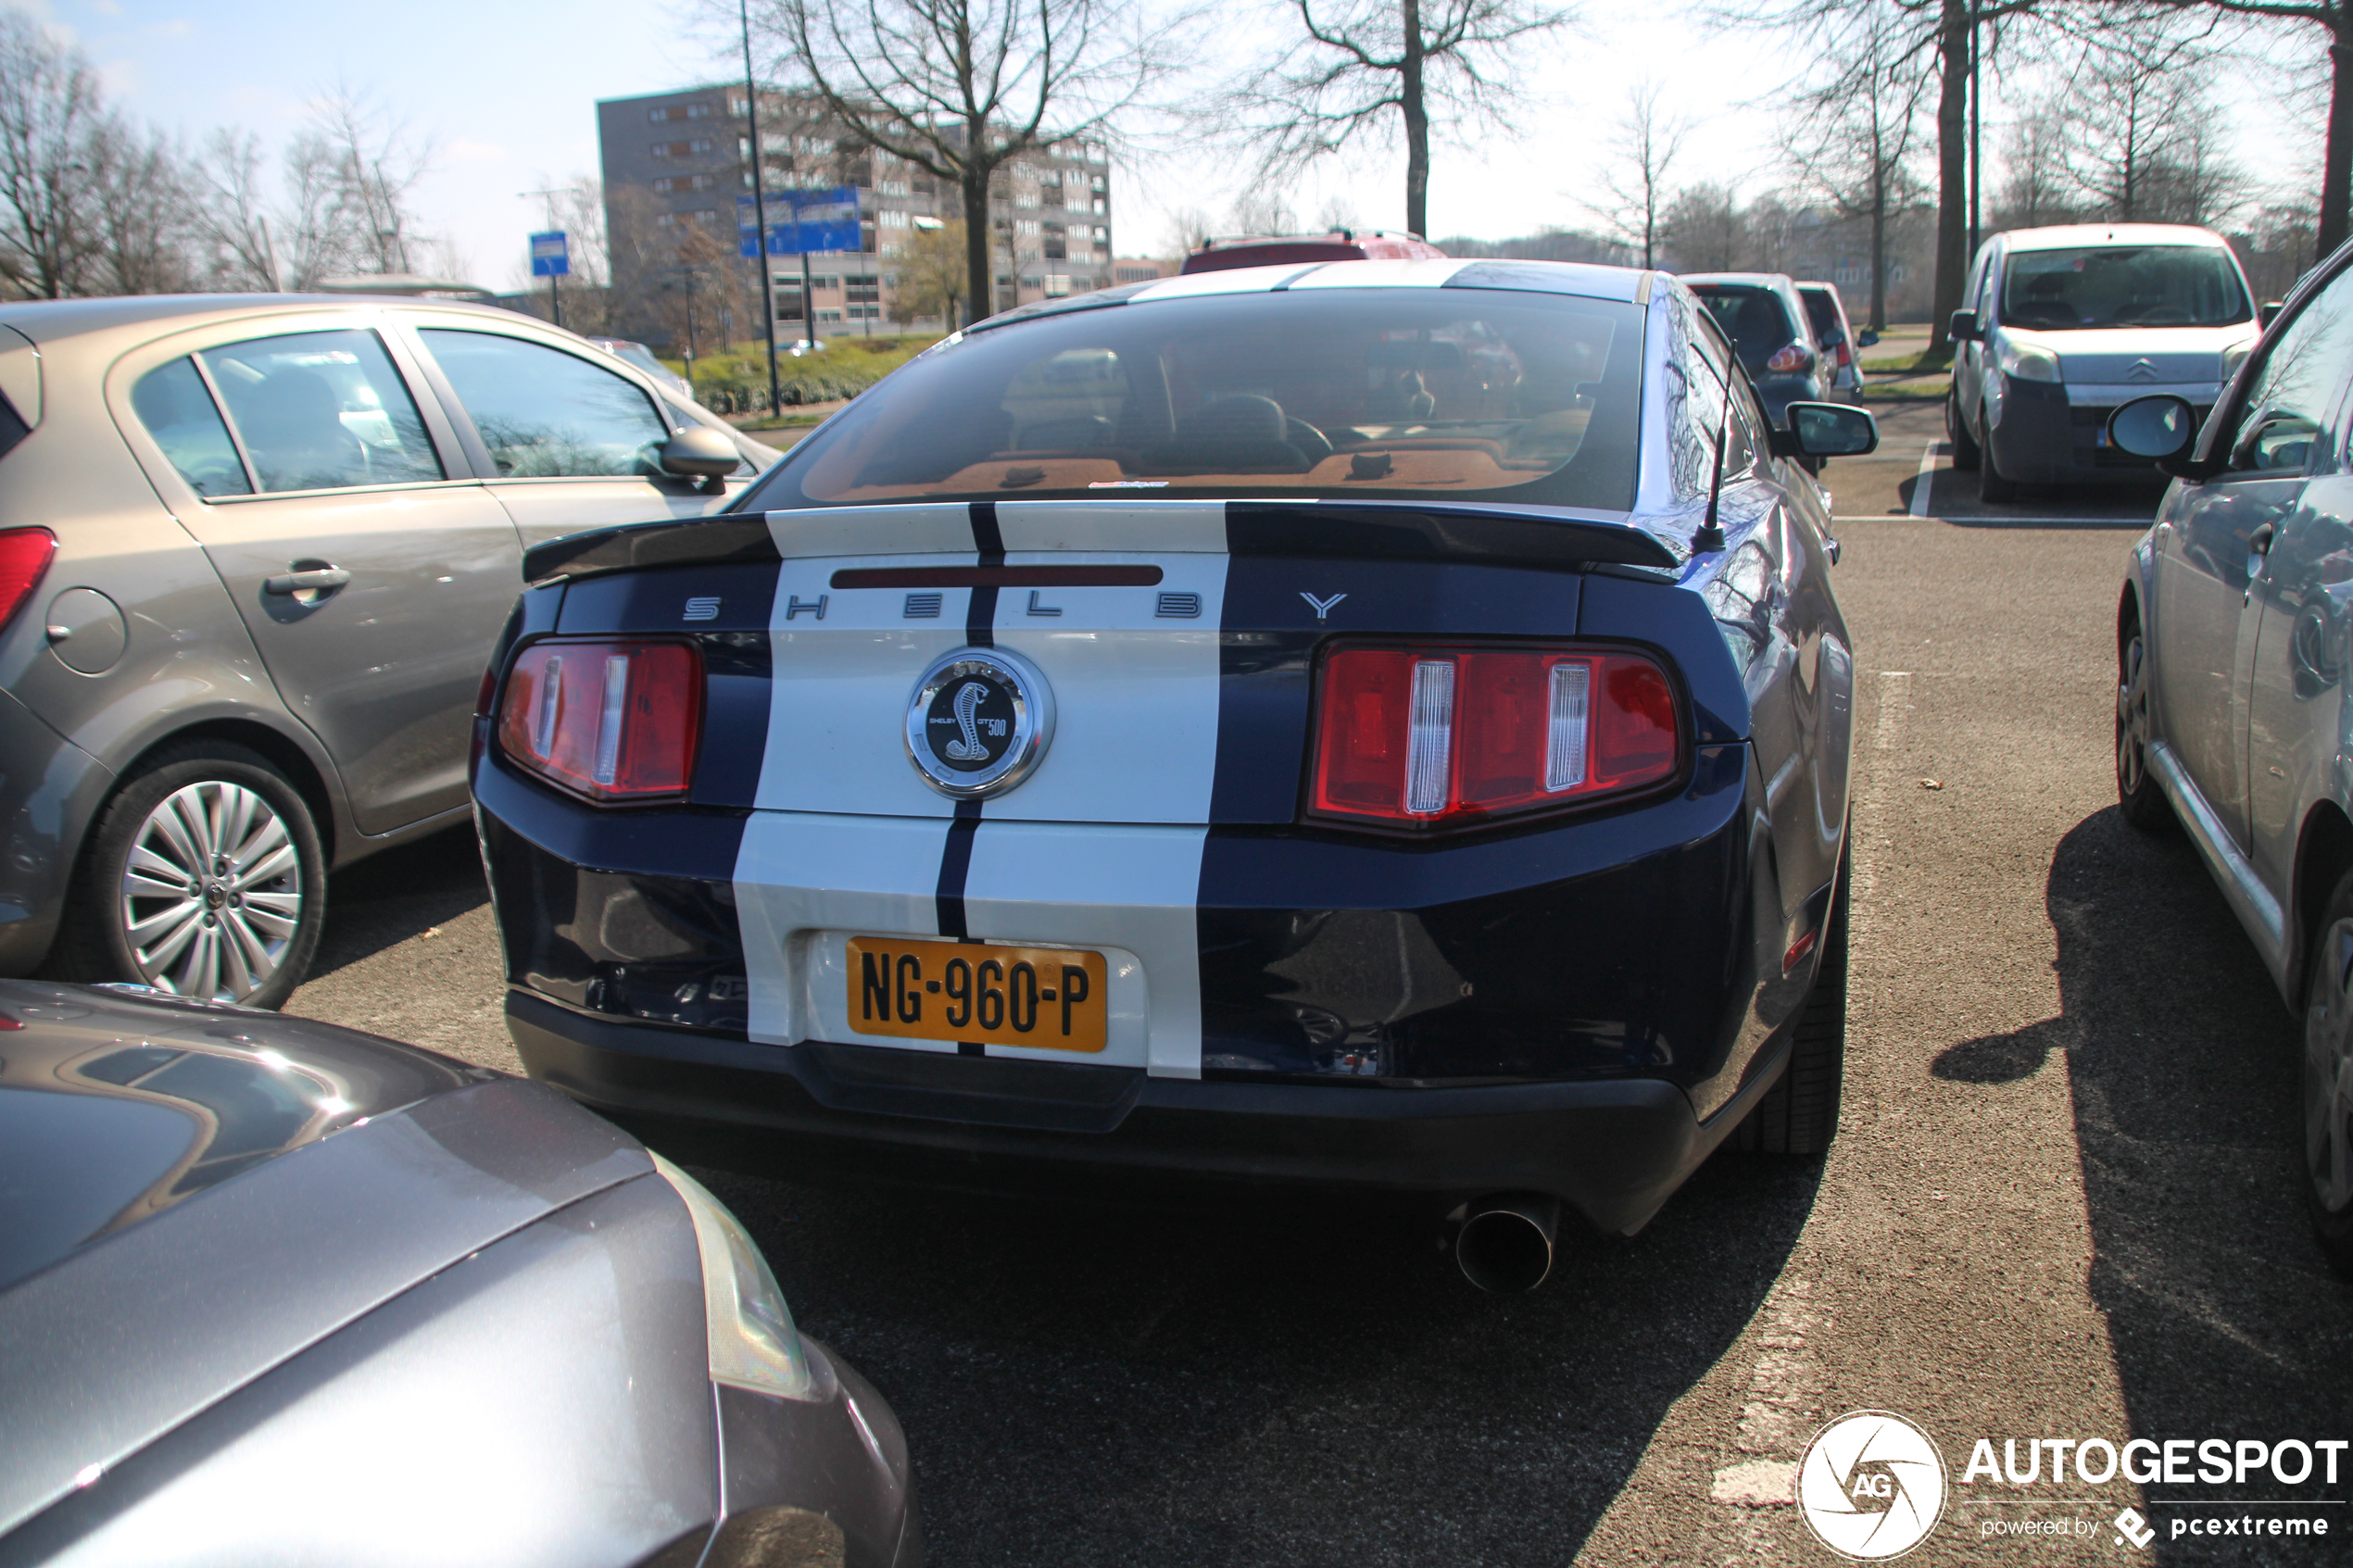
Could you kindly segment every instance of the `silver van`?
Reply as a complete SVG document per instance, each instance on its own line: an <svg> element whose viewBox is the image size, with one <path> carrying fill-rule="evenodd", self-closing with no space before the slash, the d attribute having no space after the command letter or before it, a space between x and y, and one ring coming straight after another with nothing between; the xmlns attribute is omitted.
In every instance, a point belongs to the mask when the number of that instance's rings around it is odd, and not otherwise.
<svg viewBox="0 0 2353 1568"><path fill-rule="evenodd" d="M431 301L239 295L0 304L0 974L129 981L198 997L274 1006L297 984L317 944L330 870L464 820L470 721L492 643L520 588L523 550L582 528L715 511L777 455L582 339L505 310Z"/></svg>
<svg viewBox="0 0 2353 1568"><path fill-rule="evenodd" d="M1998 504L2017 499L2020 483L2060 483L2156 477L2152 465L2116 448L2108 437L2108 418L2123 402L2154 393L2180 396L2202 418L2259 335L2258 315L2244 274L2226 241L2210 230L2184 225L2117 223L2055 226L1995 233L1982 245L1949 326L1956 352L1945 419L1956 469L1978 470L1981 499Z"/></svg>

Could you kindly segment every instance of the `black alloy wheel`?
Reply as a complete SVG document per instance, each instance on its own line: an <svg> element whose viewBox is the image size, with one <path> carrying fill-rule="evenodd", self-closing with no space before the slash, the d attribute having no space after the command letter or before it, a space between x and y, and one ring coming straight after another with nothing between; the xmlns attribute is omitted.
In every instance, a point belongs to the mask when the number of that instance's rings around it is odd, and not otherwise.
<svg viewBox="0 0 2353 1568"><path fill-rule="evenodd" d="M2311 956L2302 1068L2304 1198L2315 1237L2332 1271L2341 1277L2353 1280L2353 872L2334 888L2322 920Z"/></svg>
<svg viewBox="0 0 2353 1568"><path fill-rule="evenodd" d="M59 978L94 982L129 982L198 999L267 1008L281 1006L306 974L323 925L326 888L324 858L309 808L283 774L261 756L234 744L206 740L171 746L151 758L123 783L100 814L82 854L50 968Z"/></svg>
<svg viewBox="0 0 2353 1568"><path fill-rule="evenodd" d="M2120 638L2115 730L2115 763L2120 813L2134 827L2147 833L2162 833L2176 825L2172 809L2148 769L2148 747L2151 736L2151 680L2147 646L2136 618L2126 624Z"/></svg>
<svg viewBox="0 0 2353 1568"><path fill-rule="evenodd" d="M1740 1151L1805 1156L1826 1153L1838 1129L1846 1023L1852 828L1850 824L1819 956L1816 980L1791 1022L1790 1058L1786 1071L1730 1136L1730 1147Z"/></svg>

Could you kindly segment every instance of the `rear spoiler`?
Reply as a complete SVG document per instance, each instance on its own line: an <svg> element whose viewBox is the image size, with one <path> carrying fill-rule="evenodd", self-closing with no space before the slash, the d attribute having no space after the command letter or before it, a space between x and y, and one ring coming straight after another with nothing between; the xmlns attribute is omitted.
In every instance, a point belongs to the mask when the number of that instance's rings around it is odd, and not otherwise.
<svg viewBox="0 0 2353 1568"><path fill-rule="evenodd" d="M668 566L773 562L790 558L1080 552L1213 554L1290 558L1419 560L1568 571L1615 565L1674 571L1684 557L1623 513L1399 501L1215 500L956 502L823 508L661 521L588 532L544 543L524 553L523 577L534 583Z"/></svg>

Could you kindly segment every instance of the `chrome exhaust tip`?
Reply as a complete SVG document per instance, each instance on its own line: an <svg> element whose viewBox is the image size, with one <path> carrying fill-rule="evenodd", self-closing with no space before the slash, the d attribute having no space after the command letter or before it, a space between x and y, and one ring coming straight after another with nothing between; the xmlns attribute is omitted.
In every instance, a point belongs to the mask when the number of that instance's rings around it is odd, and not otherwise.
<svg viewBox="0 0 2353 1568"><path fill-rule="evenodd" d="M1534 1290L1549 1276L1554 1261L1561 1207L1556 1199L1538 1194L1504 1194L1476 1200L1456 1212L1463 1216L1453 1237L1454 1257L1466 1278L1478 1288L1495 1294L1515 1294Z"/></svg>

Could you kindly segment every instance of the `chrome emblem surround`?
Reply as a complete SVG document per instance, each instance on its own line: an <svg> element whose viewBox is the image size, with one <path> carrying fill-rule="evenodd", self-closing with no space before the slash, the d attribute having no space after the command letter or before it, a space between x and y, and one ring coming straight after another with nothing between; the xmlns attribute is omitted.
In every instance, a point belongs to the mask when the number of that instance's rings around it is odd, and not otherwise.
<svg viewBox="0 0 2353 1568"><path fill-rule="evenodd" d="M941 656L926 669L908 699L903 735L911 762L931 787L954 799L981 799L1009 792L1037 768L1052 738L1056 713L1051 688L1035 664L1004 649L964 646Z"/></svg>

